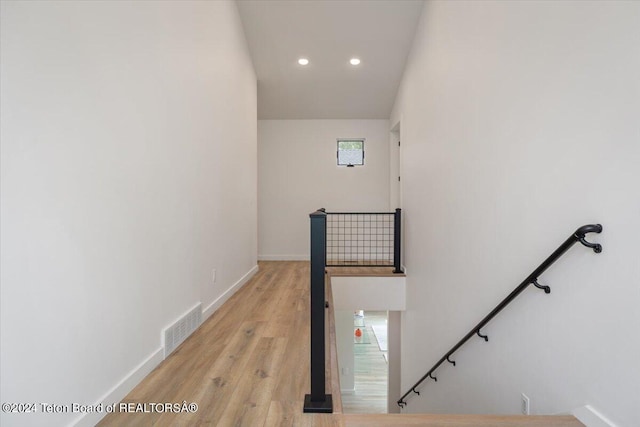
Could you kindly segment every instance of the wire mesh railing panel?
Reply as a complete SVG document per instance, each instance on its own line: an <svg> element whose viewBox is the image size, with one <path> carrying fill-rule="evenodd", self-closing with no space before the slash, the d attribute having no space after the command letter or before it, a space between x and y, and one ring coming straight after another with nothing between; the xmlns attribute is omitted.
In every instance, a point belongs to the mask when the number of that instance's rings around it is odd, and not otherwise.
<svg viewBox="0 0 640 427"><path fill-rule="evenodd" d="M326 238L326 254L327 266L394 266L394 213L327 213Z"/></svg>

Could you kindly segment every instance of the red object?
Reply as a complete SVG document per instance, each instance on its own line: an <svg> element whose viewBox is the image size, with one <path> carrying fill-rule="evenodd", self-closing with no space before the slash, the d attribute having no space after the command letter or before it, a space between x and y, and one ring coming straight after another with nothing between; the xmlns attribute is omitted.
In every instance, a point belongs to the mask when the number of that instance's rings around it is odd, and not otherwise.
<svg viewBox="0 0 640 427"><path fill-rule="evenodd" d="M362 332L360 328L357 328L355 331L355 336L359 338L362 337Z"/></svg>

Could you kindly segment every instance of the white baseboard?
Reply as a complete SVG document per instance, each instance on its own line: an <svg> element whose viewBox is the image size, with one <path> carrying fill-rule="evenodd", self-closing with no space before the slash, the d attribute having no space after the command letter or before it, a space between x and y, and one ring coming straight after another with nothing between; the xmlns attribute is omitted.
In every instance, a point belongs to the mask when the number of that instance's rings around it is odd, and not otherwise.
<svg viewBox="0 0 640 427"><path fill-rule="evenodd" d="M145 360L130 372L116 385L94 404L103 404L105 407L119 402L155 368L163 359L163 348L159 348L154 352ZM96 425L103 417L107 415L106 411L101 413L88 413L82 415L69 425L76 427L91 427Z"/></svg>
<svg viewBox="0 0 640 427"><path fill-rule="evenodd" d="M306 254L304 255L258 255L258 260L263 261L310 261L310 255Z"/></svg>
<svg viewBox="0 0 640 427"><path fill-rule="evenodd" d="M588 405L575 409L572 413L575 417L587 427L616 427L616 425L592 407Z"/></svg>
<svg viewBox="0 0 640 427"><path fill-rule="evenodd" d="M119 402L155 368L162 362L164 349L161 347L130 372L116 385L94 404L112 405ZM209 317L241 287L253 277L259 269L258 265L255 265L232 286L206 308L202 311L202 322ZM93 427L107 414L106 411L102 413L89 413L81 415L69 425L76 427Z"/></svg>
<svg viewBox="0 0 640 427"><path fill-rule="evenodd" d="M259 268L257 264L252 268L234 284L229 288L219 297L203 310L202 318L203 322L207 319L225 302L241 287L246 283L257 273Z"/></svg>

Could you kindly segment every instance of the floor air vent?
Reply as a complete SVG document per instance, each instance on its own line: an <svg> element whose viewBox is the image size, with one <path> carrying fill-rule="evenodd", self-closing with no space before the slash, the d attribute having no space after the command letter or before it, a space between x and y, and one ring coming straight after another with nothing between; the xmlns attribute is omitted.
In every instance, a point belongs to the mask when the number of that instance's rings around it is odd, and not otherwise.
<svg viewBox="0 0 640 427"><path fill-rule="evenodd" d="M196 306L170 326L163 331L163 336L164 358L168 357L181 343L199 327L202 321L202 316L201 303L198 303Z"/></svg>

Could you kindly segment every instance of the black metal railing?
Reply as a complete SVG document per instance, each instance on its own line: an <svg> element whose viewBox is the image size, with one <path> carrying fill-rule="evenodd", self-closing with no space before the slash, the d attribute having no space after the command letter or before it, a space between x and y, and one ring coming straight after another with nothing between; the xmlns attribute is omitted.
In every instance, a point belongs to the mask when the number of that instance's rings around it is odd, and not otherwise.
<svg viewBox="0 0 640 427"><path fill-rule="evenodd" d="M382 266L393 266L396 273L401 273L400 247L401 243L401 209L397 209L393 212L326 212L321 209L326 215L326 266L332 267L355 266L377 267Z"/></svg>
<svg viewBox="0 0 640 427"><path fill-rule="evenodd" d="M325 392L325 311L327 304L325 297L326 242L326 214L323 208L310 215L310 231L311 235L310 258L310 330L310 354L311 394L305 394L303 412L310 413L333 413L332 395Z"/></svg>
<svg viewBox="0 0 640 427"><path fill-rule="evenodd" d="M601 244L587 242L584 236L588 233L602 233L602 226L599 224L593 224L580 227L517 287L486 316L476 325L456 344L418 381L396 402L402 409L407 403L405 399L413 393L419 395L420 393L416 388L424 381L429 378L437 382L437 378L434 374L438 367L446 361L455 366L455 361L451 360L451 356L466 342L473 336L476 335L488 342L488 336L481 333L481 329L524 290L531 284L548 294L551 290L549 286L540 285L538 281L539 276L571 247L578 242L599 254L602 250Z"/></svg>
<svg viewBox="0 0 640 427"><path fill-rule="evenodd" d="M401 210L397 209L392 213L327 213L324 208L310 214L310 233L311 237L310 254L310 324L310 355L311 393L305 395L303 411L309 413L333 413L332 394L326 394L325 383L325 310L328 306L325 296L325 271L327 266L394 266L394 273L402 273L400 257Z"/></svg>

